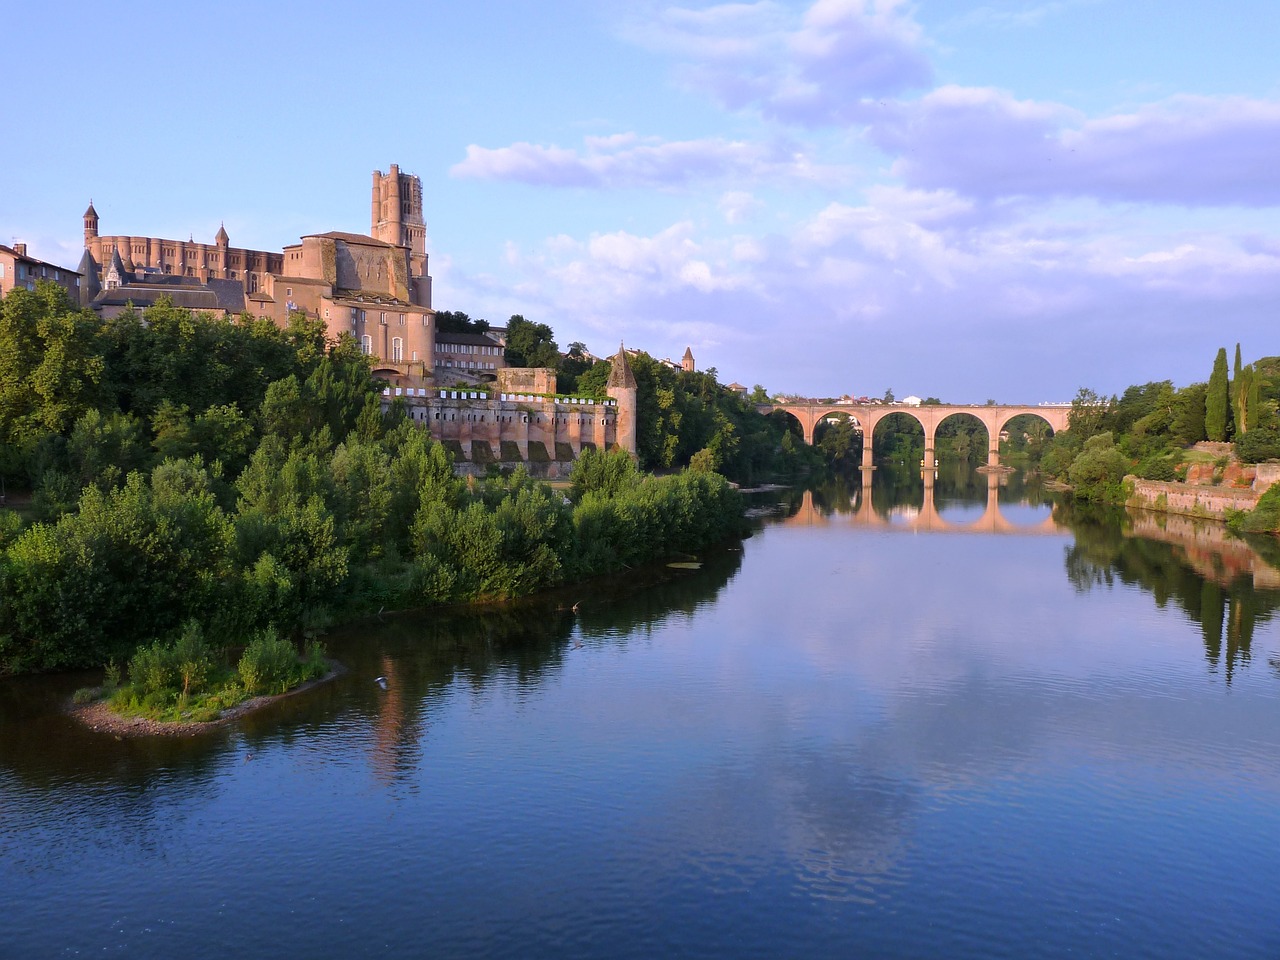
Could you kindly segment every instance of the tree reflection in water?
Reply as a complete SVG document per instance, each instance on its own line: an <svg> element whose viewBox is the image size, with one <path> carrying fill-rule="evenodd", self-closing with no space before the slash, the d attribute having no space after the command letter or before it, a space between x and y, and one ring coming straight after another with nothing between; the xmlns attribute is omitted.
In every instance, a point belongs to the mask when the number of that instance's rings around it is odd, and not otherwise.
<svg viewBox="0 0 1280 960"><path fill-rule="evenodd" d="M1174 602L1193 622L1199 622L1210 672L1222 671L1228 684L1237 669L1250 661L1252 643L1257 626L1271 620L1280 606L1280 571L1267 544L1234 538L1221 523L1067 501L1060 515L1074 535L1074 543L1066 549L1064 563L1068 579L1079 592L1121 583L1140 587L1153 594L1159 607Z"/></svg>

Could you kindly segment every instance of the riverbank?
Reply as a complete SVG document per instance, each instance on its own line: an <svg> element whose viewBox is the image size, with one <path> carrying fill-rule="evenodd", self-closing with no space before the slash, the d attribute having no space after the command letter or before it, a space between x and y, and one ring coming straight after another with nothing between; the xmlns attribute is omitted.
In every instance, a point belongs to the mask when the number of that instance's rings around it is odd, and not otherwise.
<svg viewBox="0 0 1280 960"><path fill-rule="evenodd" d="M118 737L131 736L193 736L216 729L279 701L311 690L346 673L346 668L335 661L329 661L330 669L324 676L306 681L280 694L255 696L225 710L216 719L205 721L162 721L140 716L124 716L113 710L107 696L86 704L78 704L71 700L67 700L66 713L96 732L110 733Z"/></svg>

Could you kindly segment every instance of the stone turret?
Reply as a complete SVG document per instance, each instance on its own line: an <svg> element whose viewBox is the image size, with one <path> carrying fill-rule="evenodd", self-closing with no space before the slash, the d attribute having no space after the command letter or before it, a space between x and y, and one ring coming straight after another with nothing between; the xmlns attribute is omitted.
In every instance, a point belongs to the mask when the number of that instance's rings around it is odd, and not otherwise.
<svg viewBox="0 0 1280 960"><path fill-rule="evenodd" d="M220 223L220 227L215 237L215 243L218 248L226 249L229 243L229 237L225 229L225 225Z"/></svg>
<svg viewBox="0 0 1280 960"><path fill-rule="evenodd" d="M612 366L606 386L606 393L617 402L616 427L616 444L634 457L638 453L637 438L638 388L636 379L630 367L624 345L620 345L617 355L612 359Z"/></svg>
<svg viewBox="0 0 1280 960"><path fill-rule="evenodd" d="M683 372L695 372L695 361L690 347L687 347L682 359L681 365Z"/></svg>

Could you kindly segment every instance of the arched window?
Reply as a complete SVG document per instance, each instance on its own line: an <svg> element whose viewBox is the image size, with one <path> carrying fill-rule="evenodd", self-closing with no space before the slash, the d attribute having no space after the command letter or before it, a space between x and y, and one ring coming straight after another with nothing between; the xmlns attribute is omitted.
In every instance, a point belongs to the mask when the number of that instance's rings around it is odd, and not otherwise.
<svg viewBox="0 0 1280 960"><path fill-rule="evenodd" d="M361 339L361 352L365 355L372 355L372 339L370 335L364 335Z"/></svg>
<svg viewBox="0 0 1280 960"><path fill-rule="evenodd" d="M392 338L392 362L401 362L403 359L403 340L398 337Z"/></svg>

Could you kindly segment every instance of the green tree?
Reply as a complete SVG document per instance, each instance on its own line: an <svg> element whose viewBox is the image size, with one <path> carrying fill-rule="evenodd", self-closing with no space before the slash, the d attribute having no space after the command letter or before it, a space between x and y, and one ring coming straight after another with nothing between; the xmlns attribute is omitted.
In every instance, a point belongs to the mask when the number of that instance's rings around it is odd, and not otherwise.
<svg viewBox="0 0 1280 960"><path fill-rule="evenodd" d="M1124 499L1121 487L1127 468L1127 460L1116 446L1111 432L1102 432L1088 439L1083 449L1068 468L1068 476L1074 488L1074 494L1077 498L1107 502L1120 502Z"/></svg>
<svg viewBox="0 0 1280 960"><path fill-rule="evenodd" d="M0 442L29 442L48 432L65 435L76 421L99 400L104 364L97 340L99 326L93 314L75 307L60 286L41 280L34 291L14 288L0 303Z"/></svg>
<svg viewBox="0 0 1280 960"><path fill-rule="evenodd" d="M1211 376L1208 382L1205 404L1205 428L1208 441L1226 441L1229 412L1229 385L1227 373L1227 357L1225 348L1220 348L1215 358Z"/></svg>
<svg viewBox="0 0 1280 960"><path fill-rule="evenodd" d="M436 311L435 316L437 333L483 333L490 329L490 325L487 320L470 318L466 313L458 311Z"/></svg>
<svg viewBox="0 0 1280 960"><path fill-rule="evenodd" d="M559 350L553 338L552 329L546 324L530 322L520 315L512 315L508 323L505 359L509 365L517 367L540 367L557 368L559 363Z"/></svg>

